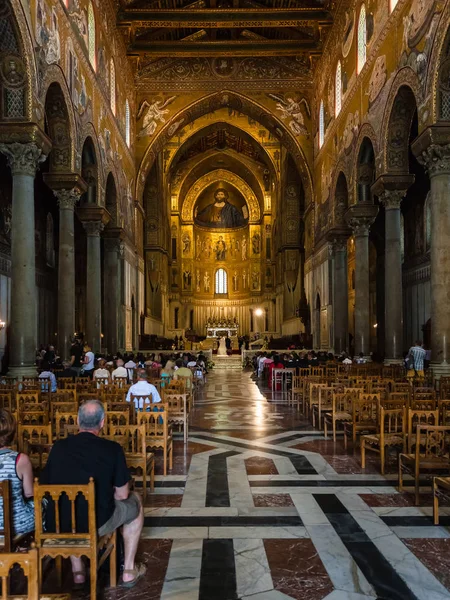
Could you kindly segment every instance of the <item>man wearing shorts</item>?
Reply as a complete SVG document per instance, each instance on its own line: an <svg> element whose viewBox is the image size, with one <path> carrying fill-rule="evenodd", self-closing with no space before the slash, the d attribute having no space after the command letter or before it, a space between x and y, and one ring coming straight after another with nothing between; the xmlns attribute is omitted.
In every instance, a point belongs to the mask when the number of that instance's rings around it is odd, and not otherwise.
<svg viewBox="0 0 450 600"><path fill-rule="evenodd" d="M122 575L122 586L131 588L145 574L145 566L135 564L136 551L143 525L143 511L140 497L129 490L130 475L126 464L126 460L122 447L117 443L98 436L104 424L105 416L103 405L98 400L90 400L81 405L78 412L79 433L56 442L53 446L41 478L41 483L62 485L79 484L87 484L92 476L95 483L96 518L99 536L106 535L121 527L124 541L124 569ZM81 558L71 557L74 584L84 584L86 577L85 567ZM77 531L87 531L87 502L79 502L77 519ZM70 531L70 522L62 524L65 530ZM51 530L51 523L47 522L48 529Z"/></svg>

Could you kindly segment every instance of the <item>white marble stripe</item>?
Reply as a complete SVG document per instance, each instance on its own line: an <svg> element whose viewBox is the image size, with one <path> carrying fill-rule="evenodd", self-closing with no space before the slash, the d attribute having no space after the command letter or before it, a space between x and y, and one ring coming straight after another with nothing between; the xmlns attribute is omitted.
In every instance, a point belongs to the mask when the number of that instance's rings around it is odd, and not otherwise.
<svg viewBox="0 0 450 600"><path fill-rule="evenodd" d="M365 594L352 593L340 590L335 590L326 596L323 600L373 600L373 596L363 595Z"/></svg>
<svg viewBox="0 0 450 600"><path fill-rule="evenodd" d="M208 538L208 527L203 527L144 527L141 536L142 539L198 539L202 540Z"/></svg>
<svg viewBox="0 0 450 600"><path fill-rule="evenodd" d="M249 481L310 481L325 481L326 479L324 475L302 475L298 474L288 459L286 459L291 465L294 470L294 473L285 474L281 474L273 475L275 474L265 475L248 475Z"/></svg>
<svg viewBox="0 0 450 600"><path fill-rule="evenodd" d="M432 525L428 526L396 526L389 528L401 539L446 539L450 538L450 532L447 528L440 526L435 526Z"/></svg>
<svg viewBox="0 0 450 600"><path fill-rule="evenodd" d="M284 477L289 476L298 476L297 472L291 461L287 458L283 457L277 457L273 456L272 459L274 463L279 475ZM322 475L317 477L323 477Z"/></svg>
<svg viewBox="0 0 450 600"><path fill-rule="evenodd" d="M351 504L347 502L349 498L342 494L337 494L338 498L351 514L385 558L413 592L419 600L448 600L450 596L449 592L423 564L376 514L367 507L363 500L356 497L351 498ZM359 509L354 508L359 504Z"/></svg>
<svg viewBox="0 0 450 600"><path fill-rule="evenodd" d="M253 498L246 471L245 463L241 455L227 457L227 464L228 480L230 503L231 507L247 507L253 505Z"/></svg>
<svg viewBox="0 0 450 600"><path fill-rule="evenodd" d="M223 526L219 527L209 527L209 538L224 539L297 539L309 538L309 536L305 528L301 526L263 526L265 527L251 526L240 527L232 526Z"/></svg>
<svg viewBox="0 0 450 600"><path fill-rule="evenodd" d="M235 565L236 570L237 594L239 598L273 590L273 583L269 566L264 546L263 540L259 539L234 539Z"/></svg>
<svg viewBox="0 0 450 600"><path fill-rule="evenodd" d="M292 506L288 507L260 507L248 506L246 507L213 507L193 508L171 507L164 507L154 508L148 507L144 508L144 515L148 517L242 517L247 516L258 517L289 516L298 516L296 508Z"/></svg>
<svg viewBox="0 0 450 600"><path fill-rule="evenodd" d="M340 538L313 497L310 495L304 498L300 495L292 494L292 498L300 516L326 570L335 588L348 592L376 596L375 592L353 559Z"/></svg>
<svg viewBox="0 0 450 600"><path fill-rule="evenodd" d="M168 488L155 488L153 492L149 495L183 495L185 490L185 488L170 487ZM148 495L147 498L149 497Z"/></svg>
<svg viewBox="0 0 450 600"><path fill-rule="evenodd" d="M173 541L167 570L161 596L161 600L198 600L201 568L203 539L178 539Z"/></svg>
<svg viewBox="0 0 450 600"><path fill-rule="evenodd" d="M264 592L247 596L243 596L241 600L292 600L292 596L288 596L277 590L272 590L270 591Z"/></svg>

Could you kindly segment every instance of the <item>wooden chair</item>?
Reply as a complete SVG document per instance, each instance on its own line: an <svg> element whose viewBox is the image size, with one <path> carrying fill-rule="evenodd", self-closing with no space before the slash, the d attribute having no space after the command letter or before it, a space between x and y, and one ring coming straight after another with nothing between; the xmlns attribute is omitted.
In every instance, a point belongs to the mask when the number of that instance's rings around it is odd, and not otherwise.
<svg viewBox="0 0 450 600"><path fill-rule="evenodd" d="M78 411L78 404L75 402L53 402L52 400L50 407L50 422L55 425L55 421L57 412L62 413L71 413L76 414Z"/></svg>
<svg viewBox="0 0 450 600"><path fill-rule="evenodd" d="M19 387L21 392L33 391L37 391L41 389L40 385L40 381L42 381L37 377L23 377L22 382L21 380L18 384Z"/></svg>
<svg viewBox="0 0 450 600"><path fill-rule="evenodd" d="M320 387L318 391L318 403L312 405L312 424L315 429L316 425L316 415L317 417L317 425L320 430L322 427L322 422L323 412L332 410L332 401L333 393L338 393L339 389L329 386L324 387Z"/></svg>
<svg viewBox="0 0 450 600"><path fill-rule="evenodd" d="M130 425L130 415L129 411L105 411L105 425L107 429L111 426L119 426Z"/></svg>
<svg viewBox="0 0 450 600"><path fill-rule="evenodd" d="M409 395L402 392L395 392L390 394L388 398L383 401L379 401L382 407L387 410L399 408L404 407L409 408L410 399Z"/></svg>
<svg viewBox="0 0 450 600"><path fill-rule="evenodd" d="M366 449L380 454L381 472L384 476L385 468L385 460L387 448L394 447L401 447L404 453L406 449L406 409L404 406L400 408L388 409L380 407L379 429L377 433L361 436L361 466L365 469L365 459Z"/></svg>
<svg viewBox="0 0 450 600"><path fill-rule="evenodd" d="M71 382L65 382L64 385L64 389L65 391L70 390L76 391L78 390L77 383L73 381Z"/></svg>
<svg viewBox="0 0 450 600"><path fill-rule="evenodd" d="M78 404L80 405L87 401L93 400L97 400L102 401L102 397L100 391L95 390L97 391L90 391L92 392L87 391L77 392Z"/></svg>
<svg viewBox="0 0 450 600"><path fill-rule="evenodd" d="M59 390L57 391L60 391L66 389L66 384L70 384L74 383L74 378L72 377L58 377L57 375L57 383Z"/></svg>
<svg viewBox="0 0 450 600"><path fill-rule="evenodd" d="M450 427L444 426L418 425L416 434L421 443L416 443L415 453L401 453L399 457L399 491L403 491L404 485L403 476L404 472L410 475L414 478L415 495L415 502L416 506L420 504L420 475L427 475L448 474L450 467L450 456L449 452L450 442Z"/></svg>
<svg viewBox="0 0 450 600"><path fill-rule="evenodd" d="M361 394L359 398L354 399L352 403L352 421L344 421L344 446L347 451L348 439L349 434L352 438L353 448L355 448L357 436L364 433L377 431L380 401L380 395L371 393L369 394Z"/></svg>
<svg viewBox="0 0 450 600"><path fill-rule="evenodd" d="M359 393L356 394L348 391L343 393L333 393L332 404L332 411L325 413L324 422L324 436L326 440L328 436L328 428L331 424L333 435L333 441L336 441L337 422L352 421L352 402L359 397Z"/></svg>
<svg viewBox="0 0 450 600"><path fill-rule="evenodd" d="M147 493L147 482L150 477L150 491L154 492L154 454L146 451L146 434L145 425L127 425L123 426L109 426L109 433L106 438L119 443L122 447L125 454L127 465L130 469L137 470L142 472L143 484L143 500L145 505Z"/></svg>
<svg viewBox="0 0 450 600"><path fill-rule="evenodd" d="M17 422L20 425L49 425L49 412L47 402L38 404L30 403L23 403L16 414Z"/></svg>
<svg viewBox="0 0 450 600"><path fill-rule="evenodd" d="M35 521L36 525L35 538L41 564L44 557L48 556L56 559L56 565L59 583L62 578L62 558L67 558L71 556L86 557L90 560L90 600L97 600L97 571L110 555L110 585L114 588L117 584L116 561L116 531L109 535L98 538L95 509L95 490L94 481L91 477L87 485L51 485L41 484L35 479L34 490L35 512ZM44 530L42 511L42 505L44 498L53 502L55 517L55 531ZM81 501L80 494L88 504L88 532L77 532L77 503ZM64 514L70 515L70 532L63 532L64 525L61 519ZM101 549L105 550L99 560L99 553ZM43 570L39 569L41 579Z"/></svg>
<svg viewBox="0 0 450 600"><path fill-rule="evenodd" d="M169 423L172 425L177 425L183 428L184 442L186 445L188 437L188 428L189 406L186 394L171 393L171 391L163 390L163 400L164 404L167 404L169 413Z"/></svg>
<svg viewBox="0 0 450 600"><path fill-rule="evenodd" d="M308 383L309 394L308 399L305 408L306 408L307 416L312 419L313 406L318 405L319 401L319 395L320 389L328 387L326 383L320 383L315 381Z"/></svg>
<svg viewBox="0 0 450 600"><path fill-rule="evenodd" d="M15 393L3 391L0 387L0 408L7 410L13 414L16 410L17 405L16 404Z"/></svg>
<svg viewBox="0 0 450 600"><path fill-rule="evenodd" d="M119 401L112 401L108 398L105 402L106 406L106 411L108 412L112 411L113 412L121 412L128 413L129 417L128 418L130 424L136 424L136 412L135 407L133 402Z"/></svg>
<svg viewBox="0 0 450 600"><path fill-rule="evenodd" d="M52 394L52 402L77 402L77 393L75 387L72 389L62 389L58 390Z"/></svg>
<svg viewBox="0 0 450 600"><path fill-rule="evenodd" d="M163 403L154 403L149 405L149 409L144 412L138 412L138 425L145 424L146 436L146 448L155 449L161 448L163 450L164 466L164 475L167 476L167 464L172 470L173 460L173 443L171 427L169 427L169 415L168 406Z"/></svg>
<svg viewBox="0 0 450 600"><path fill-rule="evenodd" d="M434 525L439 525L439 500L442 499L449 503L450 499L450 477L433 477L433 519Z"/></svg>
<svg viewBox="0 0 450 600"><path fill-rule="evenodd" d="M138 395L130 394L130 402L134 404L136 412L144 410L149 410L150 405L154 405L151 393L146 395Z"/></svg>
<svg viewBox="0 0 450 600"><path fill-rule="evenodd" d="M445 399L443 400L439 400L437 408L439 412L439 422L441 425L450 426L450 400Z"/></svg>
<svg viewBox="0 0 450 600"><path fill-rule="evenodd" d="M439 410L410 409L407 410L407 453L411 454L416 445L418 440L420 445L424 441L417 438L417 426L435 425L439 425Z"/></svg>
<svg viewBox="0 0 450 600"><path fill-rule="evenodd" d="M13 537L12 516L10 480L3 480L0 484L0 494L3 516L3 524L0 530L0 552L12 552Z"/></svg>
<svg viewBox="0 0 450 600"><path fill-rule="evenodd" d="M187 376L180 376L175 375L174 381L184 380L184 392L181 392L186 394L188 401L188 403L194 405L195 401L195 389L194 376L191 378Z"/></svg>
<svg viewBox="0 0 450 600"><path fill-rule="evenodd" d="M17 410L21 410L21 404L26 403L33 403L37 405L39 404L41 400L40 396L40 392L36 390L36 391L25 392L21 392L17 393L16 398L16 402Z"/></svg>
<svg viewBox="0 0 450 600"><path fill-rule="evenodd" d="M120 377L116 376L111 380L110 385L119 389L124 389L128 388L128 378L126 377Z"/></svg>

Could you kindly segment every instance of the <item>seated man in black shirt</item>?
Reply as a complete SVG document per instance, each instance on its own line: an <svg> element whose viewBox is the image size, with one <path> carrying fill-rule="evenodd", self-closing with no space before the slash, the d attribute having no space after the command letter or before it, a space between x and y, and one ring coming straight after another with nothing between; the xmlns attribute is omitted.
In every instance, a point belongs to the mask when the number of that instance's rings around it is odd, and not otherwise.
<svg viewBox="0 0 450 600"><path fill-rule="evenodd" d="M143 525L143 512L140 496L129 491L130 476L122 447L117 443L98 436L104 424L105 416L103 405L98 400L90 400L81 405L78 412L79 433L56 442L53 446L41 478L41 483L54 484L88 484L90 476L94 478L95 485L97 525L99 536L107 534L123 526L124 552L124 568L122 576L122 586L131 587L145 574L145 566L135 564L135 557L139 540ZM82 584L85 580L85 568L81 558L71 557L74 584ZM85 510L85 526L87 531L87 510ZM77 517L77 526L82 526Z"/></svg>

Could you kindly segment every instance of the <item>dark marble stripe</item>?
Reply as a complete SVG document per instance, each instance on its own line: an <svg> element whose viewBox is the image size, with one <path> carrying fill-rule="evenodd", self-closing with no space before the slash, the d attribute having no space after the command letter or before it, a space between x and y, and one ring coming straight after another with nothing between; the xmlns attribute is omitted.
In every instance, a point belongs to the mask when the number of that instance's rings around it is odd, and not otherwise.
<svg viewBox="0 0 450 600"><path fill-rule="evenodd" d="M240 517L232 516L228 517L222 516L206 516L156 517L146 516L143 524L147 527L225 527L229 526L236 527L255 526L272 527L299 526L303 525L301 518L297 516L293 515L291 516L246 516Z"/></svg>
<svg viewBox="0 0 450 600"><path fill-rule="evenodd" d="M390 527L395 527L404 526L402 527L433 526L433 518L430 516L382 516L381 519L384 523ZM438 523L442 526L450 526L450 516L441 515Z"/></svg>
<svg viewBox="0 0 450 600"><path fill-rule="evenodd" d="M394 482L390 483L388 481L376 480L318 480L268 480L251 480L249 483L251 487L361 487L366 488L395 486Z"/></svg>
<svg viewBox="0 0 450 600"><path fill-rule="evenodd" d="M227 466L226 458L240 454L237 452L229 451L219 454L210 456L208 462L206 498L205 507L229 507L230 505Z"/></svg>
<svg viewBox="0 0 450 600"><path fill-rule="evenodd" d="M296 440L300 440L306 437L322 437L324 436L323 432L313 432L315 433L306 434L302 434L298 433L294 434L284 437L269 441L270 444L275 445L281 444L286 442Z"/></svg>
<svg viewBox="0 0 450 600"><path fill-rule="evenodd" d="M308 459L305 456L298 455L294 456L289 456L290 461L296 470L298 474L309 475L316 474L317 472Z"/></svg>
<svg viewBox="0 0 450 600"><path fill-rule="evenodd" d="M356 563L368 581L372 586L380 598L392 600L418 600L416 595L410 590L404 581L374 544L345 507L334 494L315 494L314 498L321 508Z"/></svg>
<svg viewBox="0 0 450 600"><path fill-rule="evenodd" d="M236 568L235 563L233 539L208 539L203 541L202 563L201 568L199 592L199 600L237 600Z"/></svg>
<svg viewBox="0 0 450 600"><path fill-rule="evenodd" d="M298 457L302 459L305 470L307 467L308 471L304 474L316 474L317 472L306 457L298 454L296 450L292 451L286 450L269 449L262 446L258 446L247 443L243 441L230 441L206 434L200 433L192 434L197 438L203 439L233 447L263 452L272 455L285 457L287 458Z"/></svg>

